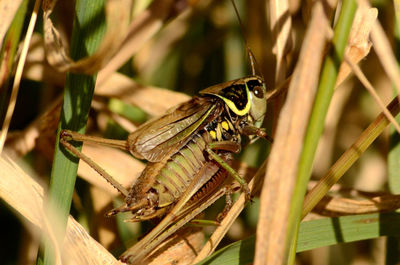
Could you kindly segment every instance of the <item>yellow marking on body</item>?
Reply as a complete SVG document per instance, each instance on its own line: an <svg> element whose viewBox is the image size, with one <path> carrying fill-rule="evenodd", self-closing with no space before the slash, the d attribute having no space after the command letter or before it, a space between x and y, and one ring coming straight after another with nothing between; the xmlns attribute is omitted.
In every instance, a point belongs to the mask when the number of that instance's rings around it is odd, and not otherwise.
<svg viewBox="0 0 400 265"><path fill-rule="evenodd" d="M230 130L234 131L234 128L232 123L228 120L227 121L227 122L229 126Z"/></svg>
<svg viewBox="0 0 400 265"><path fill-rule="evenodd" d="M216 140L217 136L216 138L216 132L215 131L211 131L209 132L212 139L215 140Z"/></svg>
<svg viewBox="0 0 400 265"><path fill-rule="evenodd" d="M216 133L218 141L222 141L222 130L221 123L219 123L217 124Z"/></svg>
<svg viewBox="0 0 400 265"><path fill-rule="evenodd" d="M229 129L229 126L227 122L228 121L223 121L221 122L222 128L226 131L230 130Z"/></svg>
<svg viewBox="0 0 400 265"><path fill-rule="evenodd" d="M233 101L231 101L231 100L219 95L215 95L217 96L223 100L234 113L240 116L243 116L249 113L251 105L250 94L247 84L248 83L245 83L247 99L246 106L241 110L238 109Z"/></svg>

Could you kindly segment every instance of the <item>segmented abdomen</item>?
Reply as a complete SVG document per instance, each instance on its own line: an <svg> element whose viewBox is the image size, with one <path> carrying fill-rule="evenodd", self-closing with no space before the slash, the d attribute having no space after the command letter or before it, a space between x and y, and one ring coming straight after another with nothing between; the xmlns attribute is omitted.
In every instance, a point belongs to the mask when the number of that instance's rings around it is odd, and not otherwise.
<svg viewBox="0 0 400 265"><path fill-rule="evenodd" d="M202 136L197 133L180 151L176 153L169 159L164 167L159 172L156 177L155 185L153 187L157 192L159 194L158 207L164 207L178 200L190 184L192 180L200 170L206 161L204 154L206 143Z"/></svg>

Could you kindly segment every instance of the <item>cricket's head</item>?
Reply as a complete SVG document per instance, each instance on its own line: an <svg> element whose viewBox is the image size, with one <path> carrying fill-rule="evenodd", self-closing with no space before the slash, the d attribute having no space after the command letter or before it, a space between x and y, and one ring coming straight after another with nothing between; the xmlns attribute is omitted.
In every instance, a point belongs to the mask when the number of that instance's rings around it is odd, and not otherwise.
<svg viewBox="0 0 400 265"><path fill-rule="evenodd" d="M265 81L259 76L254 75L238 79L204 89L200 93L204 95L213 95L223 100L229 110L238 116L248 116L249 120L254 126L259 127L261 126L267 109L266 90Z"/></svg>

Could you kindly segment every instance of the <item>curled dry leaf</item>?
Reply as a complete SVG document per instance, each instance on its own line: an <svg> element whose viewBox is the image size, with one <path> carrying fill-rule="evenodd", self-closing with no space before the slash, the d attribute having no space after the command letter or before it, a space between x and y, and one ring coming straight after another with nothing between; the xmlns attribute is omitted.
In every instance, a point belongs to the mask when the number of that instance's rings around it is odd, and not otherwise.
<svg viewBox="0 0 400 265"><path fill-rule="evenodd" d="M34 33L31 40L26 62L24 68L23 77L27 79L52 85L63 86L65 81L65 73L61 73L49 65L46 60L44 47L44 43L42 35L38 33Z"/></svg>
<svg viewBox="0 0 400 265"><path fill-rule="evenodd" d="M349 59L353 64L356 64L369 54L370 49L372 44L369 40L370 33L375 22L377 18L378 12L376 8L368 8L364 6L360 6L357 10L350 33L348 43L345 52L345 57ZM339 86L351 72L351 69L347 63L342 63L338 75L336 86Z"/></svg>
<svg viewBox="0 0 400 265"><path fill-rule="evenodd" d="M44 0L43 5L44 35L45 48L47 55L47 59L50 64L61 72L70 71L89 74L93 74L97 72L107 63L117 50L126 36L130 14L130 10L131 0L118 0L106 1L106 10L107 30L103 40L97 51L89 57L84 58L74 62L69 56L66 48L58 31L52 22L50 15L51 15L57 0Z"/></svg>
<svg viewBox="0 0 400 265"><path fill-rule="evenodd" d="M398 94L400 94L400 86L397 84L400 84L400 72L398 68L398 63L395 55L393 51L389 40L379 20L376 20L372 28L371 37L375 52L376 52L381 63L387 75L394 86ZM357 0L359 6L364 6L370 8L372 4L365 0Z"/></svg>

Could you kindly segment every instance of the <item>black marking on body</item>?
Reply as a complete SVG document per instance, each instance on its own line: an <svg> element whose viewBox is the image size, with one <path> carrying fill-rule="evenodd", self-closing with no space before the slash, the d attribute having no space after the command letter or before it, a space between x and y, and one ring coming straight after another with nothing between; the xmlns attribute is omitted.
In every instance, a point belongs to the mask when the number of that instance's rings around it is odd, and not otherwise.
<svg viewBox="0 0 400 265"><path fill-rule="evenodd" d="M238 110L243 110L246 106L247 103L249 99L247 97L246 88L244 84L234 84L236 85L229 86L221 90L221 91L220 95L232 101L235 105Z"/></svg>

